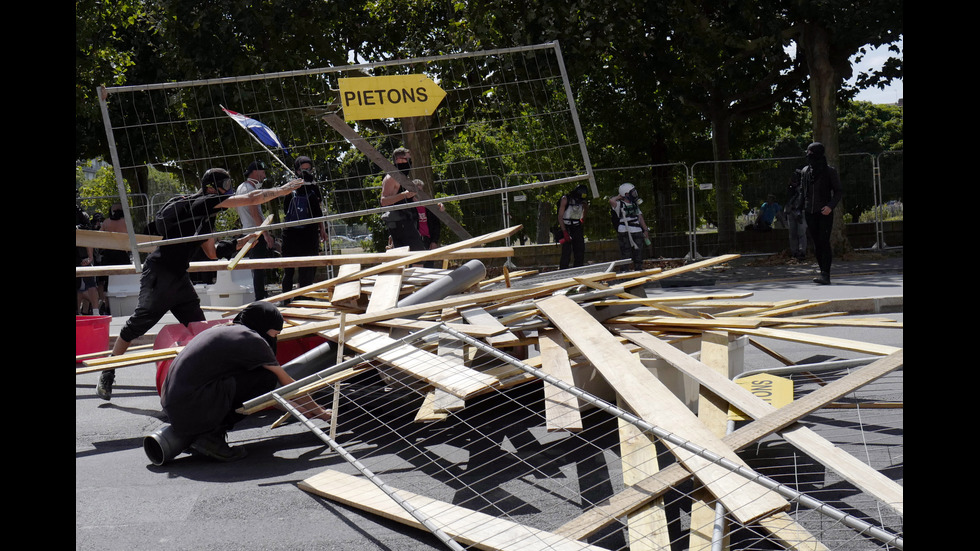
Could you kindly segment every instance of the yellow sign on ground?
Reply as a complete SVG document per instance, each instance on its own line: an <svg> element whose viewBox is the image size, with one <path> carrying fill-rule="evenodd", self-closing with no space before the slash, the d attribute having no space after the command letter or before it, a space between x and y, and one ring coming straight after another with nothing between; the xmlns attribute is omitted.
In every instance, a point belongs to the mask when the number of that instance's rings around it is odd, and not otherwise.
<svg viewBox="0 0 980 551"><path fill-rule="evenodd" d="M750 391L754 395L768 403L777 409L793 401L793 382L789 379L763 373L756 375L736 379L736 383ZM729 406L729 419L736 421L751 420L736 408Z"/></svg>
<svg viewBox="0 0 980 551"><path fill-rule="evenodd" d="M348 120L395 118L432 115L447 93L425 75L412 74L403 75L349 78L338 78L344 117Z"/></svg>

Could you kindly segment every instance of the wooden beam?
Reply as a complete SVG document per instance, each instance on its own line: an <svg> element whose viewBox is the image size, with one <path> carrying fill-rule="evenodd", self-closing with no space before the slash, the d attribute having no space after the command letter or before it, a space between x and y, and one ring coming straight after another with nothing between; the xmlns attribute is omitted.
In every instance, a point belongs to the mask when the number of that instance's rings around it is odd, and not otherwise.
<svg viewBox="0 0 980 551"><path fill-rule="evenodd" d="M548 431L562 431L577 432L583 430L579 399L551 384L545 383L544 387L546 426ZM540 353L540 369L546 373L571 385L575 385L564 336L558 331L554 329L541 331L538 338Z"/></svg>
<svg viewBox="0 0 980 551"><path fill-rule="evenodd" d="M582 551L587 550L602 551L602 549L549 532L402 490L394 489L398 496L409 504L435 526L463 545L494 551L532 551L546 549L553 551ZM298 487L307 492L420 529L425 528L421 523L374 483L362 477L357 477L329 469L299 482Z"/></svg>
<svg viewBox="0 0 980 551"><path fill-rule="evenodd" d="M294 268L339 265L354 263L368 265L390 261L393 257L385 253L354 253L295 257L282 257L263 259L244 259L239 262L235 269L274 269L288 267ZM480 247L455 250L432 249L434 259L461 260L512 257L515 250L511 247ZM119 275L140 274L132 265L115 265L113 266L86 266L76 267L76 277L82 277L106 275ZM190 262L188 272L212 272L227 269L227 260ZM397 256L406 257L416 253L404 253Z"/></svg>
<svg viewBox="0 0 980 551"><path fill-rule="evenodd" d="M100 249L105 249L131 251L129 233L114 232L94 230L76 229L76 247L90 247ZM162 237L154 235L135 234L138 250L145 252L151 252L157 246L141 247L140 244L143 243L162 240Z"/></svg>
<svg viewBox="0 0 980 551"><path fill-rule="evenodd" d="M640 363L639 359L622 347L613 335L579 306L566 296L560 295L538 301L538 307L567 338L577 346L619 395L639 417L652 424L744 467L749 468L734 452L706 428L682 402ZM745 523L789 508L789 503L778 494L740 475L669 442L665 442L680 462L696 475L740 522Z"/></svg>
<svg viewBox="0 0 980 551"><path fill-rule="evenodd" d="M691 473L678 464L674 464L645 480L618 493L602 504L565 523L555 532L577 539L585 538L660 495L689 478ZM833 395L841 393L845 394L865 384L866 375L854 372L832 383L835 388L823 387L810 394L819 394L812 400L798 400L749 423L724 437L722 441L735 450L739 450L779 430L783 436L790 430L797 430L796 422L816 409L817 404L834 399Z"/></svg>
<svg viewBox="0 0 980 551"><path fill-rule="evenodd" d="M417 186L388 160L385 156L380 153L342 119L335 114L330 113L321 118L386 173L392 177L403 187L416 193L421 200L429 200L433 199L428 190ZM433 208L429 211L441 221L461 239L468 239L472 237L455 219L440 209Z"/></svg>
<svg viewBox="0 0 980 551"><path fill-rule="evenodd" d="M859 488L899 511L903 513L903 488L874 469L843 451L811 430L801 426L793 430L783 432L782 437L820 463L836 472ZM728 378L718 374L705 365L665 342L639 330L624 330L619 333L661 357L750 417L757 419L778 411L769 404ZM900 350L855 372L860 373L860 377L852 377L844 384L831 383L797 401L805 401L814 410L903 366L903 352Z"/></svg>
<svg viewBox="0 0 980 551"><path fill-rule="evenodd" d="M365 269L355 273L337 277L313 284L285 293L264 299L265 302L278 302L296 297L312 291L328 288L344 282L386 272L396 268L400 268L412 264L420 263L438 257L441 251L452 250L458 250L491 242L511 236L520 230L522 226L518 225L470 239L426 251L416 252L400 259L390 260L374 267Z"/></svg>

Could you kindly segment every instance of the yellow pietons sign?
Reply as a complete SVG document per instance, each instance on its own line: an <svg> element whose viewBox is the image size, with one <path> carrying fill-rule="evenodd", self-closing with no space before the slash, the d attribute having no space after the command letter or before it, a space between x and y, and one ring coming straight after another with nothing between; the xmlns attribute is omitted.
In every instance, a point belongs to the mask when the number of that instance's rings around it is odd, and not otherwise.
<svg viewBox="0 0 980 551"><path fill-rule="evenodd" d="M412 74L403 75L349 78L338 79L344 117L348 120L380 119L425 116L433 114L446 95L445 91L425 75Z"/></svg>
<svg viewBox="0 0 980 551"><path fill-rule="evenodd" d="M768 403L777 409L793 401L793 382L789 379L763 373L756 375L736 379L736 383L750 391L754 395ZM730 406L729 411L729 419L736 421L751 420L736 408Z"/></svg>

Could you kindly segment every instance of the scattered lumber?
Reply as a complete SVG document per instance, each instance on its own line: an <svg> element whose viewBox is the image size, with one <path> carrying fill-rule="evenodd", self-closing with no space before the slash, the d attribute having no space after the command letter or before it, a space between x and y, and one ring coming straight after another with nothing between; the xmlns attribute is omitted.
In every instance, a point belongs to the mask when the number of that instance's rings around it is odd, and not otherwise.
<svg viewBox="0 0 980 551"><path fill-rule="evenodd" d="M848 315L858 301L756 300L748 292L707 292L656 296L646 292L647 284L733 261L739 255L725 255L666 270L590 273L550 280L531 270L508 270L461 293L399 308L399 300L450 274L451 270L417 268L424 261L494 257L500 249L483 246L516 232L519 227L471 238L438 250L277 260L274 265L337 265L336 276L265 300L274 303L290 300L281 310L288 323L278 338L288 340L315 334L341 344L340 351L377 355L370 362L330 375L289 395L310 393L375 369L411 382L419 401L411 402L416 423L452 423L454 413L473 407L477 397L540 380L509 363L475 365L474 346L455 339L405 342L398 338L441 323L551 376L543 385L543 430L556 438L587 434L582 420L587 404L554 381L573 386L587 380L609 392L613 403L648 423L746 468L736 452L774 434L898 513L903 514L903 487L798 422L819 409L846 406L837 400L903 367L903 349L811 332L808 328L865 327L902 330L902 324L885 318ZM630 549L670 548L664 499L668 491L691 479L697 489L690 497L690 529L685 539L692 549L710 547L718 502L732 521L761 529L787 548L821 550L827 547L785 512L791 507L785 498L765 486L619 419L618 432L622 490L552 530L543 530L403 490L393 490L456 541L482 549L560 549L589 549L584 541L618 519L627 519ZM741 356L732 352L735 340L752 345L787 366L794 362L777 349L782 342L863 353L881 358L777 409L733 381ZM383 490L367 479L329 470L300 482L301 489L411 526L424 527ZM77 372L111 369L174 357L180 348L127 354L116 358L88 358ZM752 420L726 435L726 414L731 405ZM677 462L658 464L657 445L666 446ZM227 263L195 263L193 270L227 268ZM243 258L237 270L269 266ZM260 411L275 403L271 401L243 413ZM651 358L666 368L650 369ZM693 396L680 396L693 383Z"/></svg>

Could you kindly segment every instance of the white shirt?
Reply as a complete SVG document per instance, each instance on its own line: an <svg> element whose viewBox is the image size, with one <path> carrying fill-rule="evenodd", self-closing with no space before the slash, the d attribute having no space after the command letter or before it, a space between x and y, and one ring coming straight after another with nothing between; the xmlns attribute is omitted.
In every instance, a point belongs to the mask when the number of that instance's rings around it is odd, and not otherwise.
<svg viewBox="0 0 980 551"><path fill-rule="evenodd" d="M253 207L249 206L236 207L243 228L259 226L264 221L261 219L255 220L252 214ZM247 194L257 189L259 182L253 179L248 179L237 187L236 194L241 195ZM261 209L256 207L259 211L261 215Z"/></svg>

